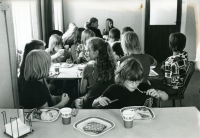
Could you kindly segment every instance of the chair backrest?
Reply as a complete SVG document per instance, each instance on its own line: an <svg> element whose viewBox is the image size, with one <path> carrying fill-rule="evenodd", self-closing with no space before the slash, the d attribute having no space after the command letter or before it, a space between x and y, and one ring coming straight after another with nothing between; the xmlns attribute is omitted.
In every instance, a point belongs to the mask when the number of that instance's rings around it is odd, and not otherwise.
<svg viewBox="0 0 200 138"><path fill-rule="evenodd" d="M184 93L188 85L193 74L195 70L195 63L192 61L188 61L188 67L186 76L184 80L184 86L179 89L179 95L185 96L184 95Z"/></svg>

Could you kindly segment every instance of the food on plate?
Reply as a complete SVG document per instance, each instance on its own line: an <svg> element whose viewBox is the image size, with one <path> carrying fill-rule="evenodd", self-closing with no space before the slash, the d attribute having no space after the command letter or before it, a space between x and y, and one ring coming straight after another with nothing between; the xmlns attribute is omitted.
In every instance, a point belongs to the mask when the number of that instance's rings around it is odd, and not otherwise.
<svg viewBox="0 0 200 138"><path fill-rule="evenodd" d="M100 123L94 122L91 122L87 123L87 125L83 127L83 130L88 132L92 132L98 134L102 132L107 126Z"/></svg>
<svg viewBox="0 0 200 138"><path fill-rule="evenodd" d="M51 120L55 119L56 115L57 117L58 112L54 110L53 110L46 112L42 112L41 116L41 120L47 121L51 121Z"/></svg>
<svg viewBox="0 0 200 138"><path fill-rule="evenodd" d="M37 111L33 111L32 115L32 119L41 119L41 114L43 113L39 110L35 110Z"/></svg>
<svg viewBox="0 0 200 138"><path fill-rule="evenodd" d="M139 113L138 113L141 117L142 118L148 118L149 116L150 115Z"/></svg>
<svg viewBox="0 0 200 138"><path fill-rule="evenodd" d="M57 117L58 113L58 111L49 109L38 109L34 111L33 112L31 116L31 119L35 120L34 119L38 120L49 121L53 120Z"/></svg>

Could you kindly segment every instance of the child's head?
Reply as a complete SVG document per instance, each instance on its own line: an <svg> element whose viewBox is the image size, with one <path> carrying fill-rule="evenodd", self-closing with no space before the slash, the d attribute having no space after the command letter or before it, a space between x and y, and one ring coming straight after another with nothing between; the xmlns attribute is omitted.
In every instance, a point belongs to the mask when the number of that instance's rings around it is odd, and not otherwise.
<svg viewBox="0 0 200 138"><path fill-rule="evenodd" d="M88 20L90 21L88 21L86 26L88 27L86 28L91 27L98 28L99 24L98 26L98 20L94 17L93 17Z"/></svg>
<svg viewBox="0 0 200 138"><path fill-rule="evenodd" d="M121 31L121 35L123 35L127 32L130 31L134 32L134 30L130 27L124 27Z"/></svg>
<svg viewBox="0 0 200 138"><path fill-rule="evenodd" d="M45 48L46 43L40 40L31 40L30 42L25 45L24 51L23 58L20 69L20 75L23 76L24 72L25 60L27 56L27 54L31 51L35 49L40 49L44 50Z"/></svg>
<svg viewBox="0 0 200 138"><path fill-rule="evenodd" d="M81 42L81 38L82 32L86 29L84 28L78 28L75 33L74 42L74 44L80 44Z"/></svg>
<svg viewBox="0 0 200 138"><path fill-rule="evenodd" d="M109 18L108 18L105 23L105 26L106 28L105 29L107 35L112 27L113 29L113 20Z"/></svg>
<svg viewBox="0 0 200 138"><path fill-rule="evenodd" d="M49 76L49 72L51 64L51 59L50 54L43 50L34 50L30 52L27 56L25 61L24 76L26 81L33 80L39 80L45 78Z"/></svg>
<svg viewBox="0 0 200 138"><path fill-rule="evenodd" d="M76 24L74 23L70 23L68 29L69 32L74 32L76 29Z"/></svg>
<svg viewBox="0 0 200 138"><path fill-rule="evenodd" d="M115 83L126 87L131 91L134 91L137 87L142 81L144 77L143 69L141 64L140 63L140 62L133 58L128 58L128 59L121 63L118 69L116 70L115 75Z"/></svg>
<svg viewBox="0 0 200 138"><path fill-rule="evenodd" d="M57 35L58 34L55 34L51 36L49 40L49 44L50 54L54 54L56 52L61 49L63 49L63 46L62 37Z"/></svg>
<svg viewBox="0 0 200 138"><path fill-rule="evenodd" d="M49 34L49 39L51 35L56 34L60 36L64 35L63 34L61 31L57 30L52 30Z"/></svg>
<svg viewBox="0 0 200 138"><path fill-rule="evenodd" d="M186 43L186 36L183 34L178 32L176 33L171 33L169 37L169 47L171 51L176 52L182 52L185 47Z"/></svg>
<svg viewBox="0 0 200 138"><path fill-rule="evenodd" d="M88 29L86 29L82 32L81 39L81 43L85 46L86 45L86 41L90 38L95 36L95 33L92 31Z"/></svg>
<svg viewBox="0 0 200 138"><path fill-rule="evenodd" d="M125 54L136 53L141 53L141 48L139 39L136 33L130 31L126 33L125 33L123 37L122 38L121 43L122 49Z"/></svg>
<svg viewBox="0 0 200 138"><path fill-rule="evenodd" d="M118 41L120 38L120 31L116 28L114 28L110 30L109 33L109 41L112 42Z"/></svg>
<svg viewBox="0 0 200 138"><path fill-rule="evenodd" d="M97 81L107 81L111 79L112 73L114 73L114 71L116 64L113 54L113 52L108 42L106 42L102 39L101 38L93 37L94 38L90 38L87 42L87 50L89 53L90 59L95 60L96 62L97 67L98 75Z"/></svg>

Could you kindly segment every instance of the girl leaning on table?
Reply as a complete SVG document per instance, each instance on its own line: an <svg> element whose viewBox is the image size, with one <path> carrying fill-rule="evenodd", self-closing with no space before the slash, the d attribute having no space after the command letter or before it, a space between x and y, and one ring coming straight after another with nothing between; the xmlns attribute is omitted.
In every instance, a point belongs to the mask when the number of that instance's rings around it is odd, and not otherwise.
<svg viewBox="0 0 200 138"><path fill-rule="evenodd" d="M102 39L101 38L93 37L94 38L90 38L87 42L87 46L86 47L89 54L90 59L95 61L94 62L90 62L84 67L82 80L81 81L81 85L80 89L81 93L85 96L79 98L75 100L75 106L78 108L88 108L86 109L92 108L92 103L95 98L99 97L106 88L112 84L114 84L114 72L116 65L112 50L108 42L106 42Z"/></svg>
<svg viewBox="0 0 200 138"><path fill-rule="evenodd" d="M100 108L108 105L112 108L122 108L128 106L143 106L148 98L153 97L158 98L156 99L167 100L168 96L165 92L158 90L153 89L151 86L146 83L142 83L142 82L144 78L144 72L142 66L137 60L133 58L129 58L120 64L119 68L116 70L115 75L115 83L117 84L114 84L108 87L99 98L95 99L92 105L92 107L96 108ZM109 103L114 100L118 100L111 104Z"/></svg>
<svg viewBox="0 0 200 138"><path fill-rule="evenodd" d="M59 97L57 96L52 96L49 91L47 86L46 77L48 77L51 64L51 59L50 54L49 54L43 50L32 50L27 56L25 61L24 76L26 81L24 85L24 87L22 91L21 105L25 108L29 109L41 107L50 107L61 108L65 106L69 101L69 98L67 94L63 94L63 95Z"/></svg>

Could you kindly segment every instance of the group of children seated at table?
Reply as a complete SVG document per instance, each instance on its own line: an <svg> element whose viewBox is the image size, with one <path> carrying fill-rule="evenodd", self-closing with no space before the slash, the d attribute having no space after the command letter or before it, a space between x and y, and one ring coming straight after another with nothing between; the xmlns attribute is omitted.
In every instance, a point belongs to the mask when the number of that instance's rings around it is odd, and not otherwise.
<svg viewBox="0 0 200 138"><path fill-rule="evenodd" d="M51 107L60 108L68 106L75 108L91 109L92 108L121 108L127 106L142 106L146 104L148 100L153 99L153 106L157 105L155 99L167 100L168 96L176 94L179 88L183 86L183 81L187 71L187 63L188 61L187 52L183 51L186 44L186 38L184 34L180 33L172 33L169 37L169 48L173 51L173 55L167 58L162 64L161 69L164 74L164 81L149 81L148 78L150 70L150 66L157 66L157 61L150 55L142 53L140 42L138 36L131 27L124 27L121 31L113 26L113 19L106 19L106 28L104 29L102 34L98 27L98 20L94 17L84 24L86 28L78 28L74 23L70 23L69 28L63 35L60 31L55 31L50 35L48 48L45 51L45 43L40 40L33 40L25 45L23 59L21 64L19 82L21 90L20 95L20 104L25 108ZM73 92L76 82L72 80L46 80L49 76L50 67L52 62L55 63L66 62L66 60L79 64L80 63L87 63L83 70L83 74L80 87L81 97L74 97ZM53 90L63 87L61 94L59 95L54 95ZM113 99L116 101L112 103Z"/></svg>

